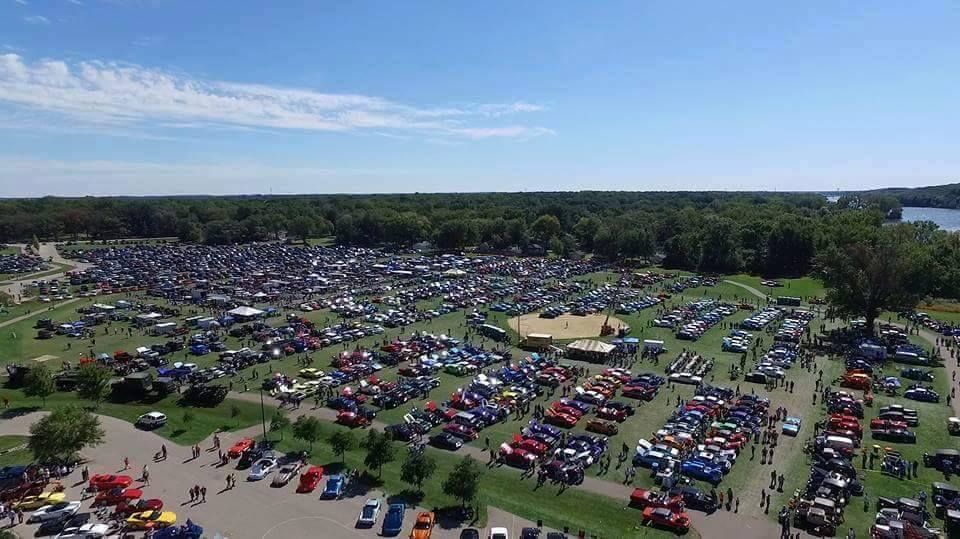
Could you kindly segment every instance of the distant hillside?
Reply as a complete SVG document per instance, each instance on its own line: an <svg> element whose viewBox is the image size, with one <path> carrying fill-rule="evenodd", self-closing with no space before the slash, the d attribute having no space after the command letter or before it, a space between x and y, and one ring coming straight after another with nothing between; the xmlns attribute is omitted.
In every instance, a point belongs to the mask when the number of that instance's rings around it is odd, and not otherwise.
<svg viewBox="0 0 960 539"><path fill-rule="evenodd" d="M860 195L883 196L892 196L898 199L902 206L946 208L955 209L960 208L960 183L914 188L888 188L861 192Z"/></svg>

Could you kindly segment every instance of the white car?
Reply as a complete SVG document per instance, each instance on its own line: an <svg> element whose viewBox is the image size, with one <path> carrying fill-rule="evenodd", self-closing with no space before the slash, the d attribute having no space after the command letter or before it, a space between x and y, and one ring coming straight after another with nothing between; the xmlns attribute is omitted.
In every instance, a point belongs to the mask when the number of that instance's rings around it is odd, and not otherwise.
<svg viewBox="0 0 960 539"><path fill-rule="evenodd" d="M302 466L298 460L297 462L287 464L281 467L278 472L274 477L271 485L275 487L280 487L285 485L295 477L296 477Z"/></svg>
<svg viewBox="0 0 960 539"><path fill-rule="evenodd" d="M167 416L163 413L152 411L138 417L136 424L137 425L147 429L157 428L163 426L167 421Z"/></svg>
<svg viewBox="0 0 960 539"><path fill-rule="evenodd" d="M63 502L42 507L31 514L27 521L29 523L42 522L69 517L77 513L81 506L81 502L77 501Z"/></svg>
<svg viewBox="0 0 960 539"><path fill-rule="evenodd" d="M365 502L357 521L357 527L373 527L377 521L381 508L381 501L377 498L371 498Z"/></svg>
<svg viewBox="0 0 960 539"><path fill-rule="evenodd" d="M111 528L106 524L98 523L89 523L81 526L68 528L58 535L56 539L97 539L106 538Z"/></svg>
<svg viewBox="0 0 960 539"><path fill-rule="evenodd" d="M489 539L509 539L509 533L507 529L503 527L492 527L490 531Z"/></svg>
<svg viewBox="0 0 960 539"><path fill-rule="evenodd" d="M267 457L259 460L254 463L248 475L248 480L253 481L260 480L277 468L278 462L276 458Z"/></svg>

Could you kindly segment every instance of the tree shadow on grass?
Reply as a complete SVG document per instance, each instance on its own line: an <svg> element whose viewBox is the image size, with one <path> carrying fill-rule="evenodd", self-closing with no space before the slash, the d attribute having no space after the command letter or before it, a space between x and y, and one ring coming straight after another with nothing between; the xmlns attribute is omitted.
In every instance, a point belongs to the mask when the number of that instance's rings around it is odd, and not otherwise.
<svg viewBox="0 0 960 539"><path fill-rule="evenodd" d="M5 409L0 413L0 419L12 419L30 414L40 410L41 406L20 406L22 407L17 407Z"/></svg>
<svg viewBox="0 0 960 539"><path fill-rule="evenodd" d="M173 431L172 431L170 435L172 438L176 438L180 436L181 436L187 432L187 430L183 428L178 428Z"/></svg>
<svg viewBox="0 0 960 539"><path fill-rule="evenodd" d="M470 508L465 509L458 505L448 506L433 509L437 517L437 525L443 529L456 529L467 525L474 524L477 520L478 515Z"/></svg>
<svg viewBox="0 0 960 539"><path fill-rule="evenodd" d="M387 498L387 503L402 503L411 507L420 505L424 497L423 493L412 489L406 489L396 494Z"/></svg>

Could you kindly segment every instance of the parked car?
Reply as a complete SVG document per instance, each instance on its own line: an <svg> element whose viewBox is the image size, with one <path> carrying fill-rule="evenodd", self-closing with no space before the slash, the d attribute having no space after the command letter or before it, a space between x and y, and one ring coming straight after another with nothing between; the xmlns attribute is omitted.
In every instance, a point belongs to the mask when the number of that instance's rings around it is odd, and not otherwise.
<svg viewBox="0 0 960 539"><path fill-rule="evenodd" d="M381 500L377 498L370 498L364 503L357 521L357 527L370 527L374 526L379 516L381 508Z"/></svg>
<svg viewBox="0 0 960 539"><path fill-rule="evenodd" d="M110 490L116 488L128 488L133 482L133 478L126 475L100 474L96 474L90 477L88 489L94 492L98 492L102 490Z"/></svg>
<svg viewBox="0 0 960 539"><path fill-rule="evenodd" d="M301 475L297 489L297 493L309 493L316 489L323 476L323 468L319 466L311 466Z"/></svg>
<svg viewBox="0 0 960 539"><path fill-rule="evenodd" d="M255 444L254 440L249 438L243 438L234 444L228 451L228 456L231 458L237 458L241 457L243 453L253 448Z"/></svg>
<svg viewBox="0 0 960 539"><path fill-rule="evenodd" d="M402 529L406 507L404 503L393 503L388 506L388 509L382 525L381 532L382 536L394 536L400 533Z"/></svg>
<svg viewBox="0 0 960 539"><path fill-rule="evenodd" d="M302 466L302 462L298 460L281 466L271 482L271 486L276 487L281 487L286 485L294 477L296 477Z"/></svg>
<svg viewBox="0 0 960 539"><path fill-rule="evenodd" d="M435 515L431 512L422 512L417 515L412 531L411 530L410 539L430 539L432 535L432 531L435 524Z"/></svg>
<svg viewBox="0 0 960 539"><path fill-rule="evenodd" d="M45 522L51 520L62 519L67 518L77 513L81 506L81 502L77 501L65 502L67 501L45 506L33 512L27 519L27 523Z"/></svg>
<svg viewBox="0 0 960 539"><path fill-rule="evenodd" d="M256 481L265 478L266 476L277 468L278 462L276 458L270 457L265 457L254 463L247 477L248 481Z"/></svg>
<svg viewBox="0 0 960 539"><path fill-rule="evenodd" d="M162 413L153 411L139 416L136 422L136 425L144 429L153 429L158 428L166 424L167 420L167 416Z"/></svg>
<svg viewBox="0 0 960 539"><path fill-rule="evenodd" d="M684 512L676 512L666 508L660 507L657 508L651 507L644 509L642 518L644 523L667 529L679 533L685 533L689 530L690 524L689 516Z"/></svg>
<svg viewBox="0 0 960 539"><path fill-rule="evenodd" d="M322 493L321 494L321 499L339 499L343 494L345 487L345 479L340 473L329 477Z"/></svg>

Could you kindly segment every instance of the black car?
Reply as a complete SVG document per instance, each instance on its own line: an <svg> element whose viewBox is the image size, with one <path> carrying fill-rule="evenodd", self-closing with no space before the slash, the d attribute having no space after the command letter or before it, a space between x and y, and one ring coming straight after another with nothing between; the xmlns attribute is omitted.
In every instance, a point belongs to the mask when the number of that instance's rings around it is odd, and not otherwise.
<svg viewBox="0 0 960 539"><path fill-rule="evenodd" d="M480 535L478 530L473 528L467 528L462 530L460 534L460 539L480 539Z"/></svg>
<svg viewBox="0 0 960 539"><path fill-rule="evenodd" d="M523 527L520 534L520 539L538 539L540 535L541 531L539 528L531 527Z"/></svg>
<svg viewBox="0 0 960 539"><path fill-rule="evenodd" d="M708 513L714 512L717 508L717 501L709 495L698 488L687 486L680 486L672 488L669 492L669 496L673 497L678 495L682 497L686 506L689 508L702 511Z"/></svg>
<svg viewBox="0 0 960 539"><path fill-rule="evenodd" d="M872 431L872 438L879 440L884 440L903 443L916 443L916 434L912 431L901 429L876 429Z"/></svg>
<svg viewBox="0 0 960 539"><path fill-rule="evenodd" d="M448 433L441 433L430 437L430 444L436 447L453 451L457 450L463 446L463 441L460 439Z"/></svg>
<svg viewBox="0 0 960 539"><path fill-rule="evenodd" d="M385 433L390 436L394 440L408 442L413 439L416 433L411 428L405 424L395 424L393 425L388 425L385 429Z"/></svg>
<svg viewBox="0 0 960 539"><path fill-rule="evenodd" d="M254 448L244 452L241 456L236 465L236 469L241 470L247 469L262 456L263 450Z"/></svg>

